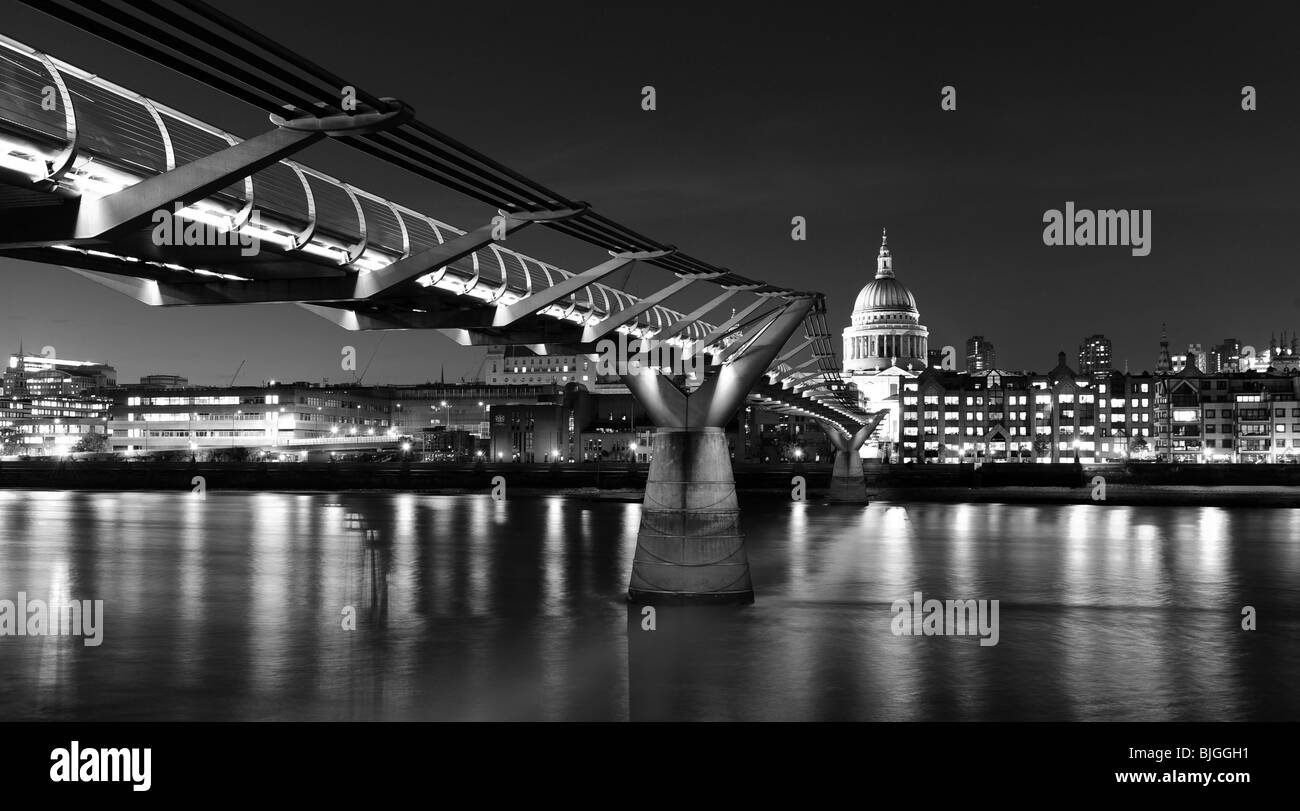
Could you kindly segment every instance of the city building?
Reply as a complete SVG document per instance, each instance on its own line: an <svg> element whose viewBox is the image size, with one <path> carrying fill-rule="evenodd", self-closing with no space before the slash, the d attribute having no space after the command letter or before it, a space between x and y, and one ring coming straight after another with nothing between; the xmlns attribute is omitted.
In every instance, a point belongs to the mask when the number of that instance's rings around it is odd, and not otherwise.
<svg viewBox="0 0 1300 811"><path fill-rule="evenodd" d="M859 389L862 407L869 412L884 410L888 412L860 452L864 458L889 459L897 450L899 407L898 395L900 381L911 380L930 366L928 330L921 322L915 299L910 290L896 277L886 236L882 236L875 277L861 289L855 301L850 325L843 330L843 377Z"/></svg>
<svg viewBox="0 0 1300 811"><path fill-rule="evenodd" d="M563 387L572 382L582 385L592 391L596 382L595 364L586 356L570 355L539 355L528 347L513 345L493 345L488 348L479 378L480 382L492 385L552 385Z"/></svg>
<svg viewBox="0 0 1300 811"><path fill-rule="evenodd" d="M1241 366L1241 360L1242 344L1237 338L1224 338L1222 342L1209 350L1205 371L1209 373L1232 372L1246 371Z"/></svg>
<svg viewBox="0 0 1300 811"><path fill-rule="evenodd" d="M1299 462L1300 455L1300 374L1256 371L1209 374L1186 368L1177 374L1158 376L1156 392L1156 456L1161 461L1179 463L1227 462L1248 463Z"/></svg>
<svg viewBox="0 0 1300 811"><path fill-rule="evenodd" d="M1288 332L1282 331L1280 338L1270 335L1270 345L1266 362L1268 368L1281 373L1293 373L1300 372L1300 338L1292 332L1288 341Z"/></svg>
<svg viewBox="0 0 1300 811"><path fill-rule="evenodd" d="M11 356L0 380L0 456L61 456L80 451L91 452L106 449L110 400L102 394L116 383L116 371L110 366L94 361L57 359L52 354L39 356L28 355L21 350Z"/></svg>
<svg viewBox="0 0 1300 811"><path fill-rule="evenodd" d="M188 379L179 375L163 374L154 374L141 377L138 386L148 388L183 388L188 386Z"/></svg>
<svg viewBox="0 0 1300 811"><path fill-rule="evenodd" d="M60 456L79 451L107 451L108 416L111 403L109 399L95 395L79 396L0 394L0 456Z"/></svg>
<svg viewBox="0 0 1300 811"><path fill-rule="evenodd" d="M986 372L996 368L996 354L994 345L982 336L973 336L966 341L966 371L970 373Z"/></svg>
<svg viewBox="0 0 1300 811"><path fill-rule="evenodd" d="M492 415L509 406L523 406L555 402L564 389L552 383L526 385L422 383L422 384L377 386L373 390L376 396L387 398L391 404L391 425L396 434L412 437L414 446L430 460L470 457L489 450Z"/></svg>
<svg viewBox="0 0 1300 811"><path fill-rule="evenodd" d="M564 461L648 461L655 427L637 400L630 394L598 394L587 391L578 383L571 383L562 390L542 395L534 402L503 405L491 409L491 427L488 454L493 461L545 462ZM735 431L730 432L734 451Z"/></svg>
<svg viewBox="0 0 1300 811"><path fill-rule="evenodd" d="M1112 352L1112 341L1102 334L1095 334L1088 337L1080 344L1078 352L1078 371L1083 374L1091 374L1095 372L1107 372L1111 370L1113 365Z"/></svg>
<svg viewBox="0 0 1300 811"><path fill-rule="evenodd" d="M1151 375L1113 372L1077 373L1066 365L1066 353L1060 352L1057 366L1046 374L1008 374L997 370L979 373L926 370L914 380L902 380L901 460L906 463L1005 462L1009 461L1068 462L1077 458L1084 463L1120 461L1146 453L1153 433L1154 379Z"/></svg>
<svg viewBox="0 0 1300 811"><path fill-rule="evenodd" d="M31 356L20 351L11 355L0 384L4 394L24 394L66 396L97 394L116 386L116 371L113 367L96 361L59 359L52 356Z"/></svg>
<svg viewBox="0 0 1300 811"><path fill-rule="evenodd" d="M259 452L303 459L309 451L396 447L398 435L391 430L391 399L370 389L267 382L261 386L122 389L113 393L110 442L112 451L129 455L178 451L204 455L237 457Z"/></svg>
<svg viewBox="0 0 1300 811"><path fill-rule="evenodd" d="M392 404L391 415L392 426L399 434L412 435L433 430L461 431L486 440L490 430L490 411L501 406L529 404L554 400L564 388L551 383L532 385L497 385L478 383L455 384L441 383L375 386L372 390L376 396L388 399Z"/></svg>
<svg viewBox="0 0 1300 811"><path fill-rule="evenodd" d="M1287 374L1300 372L1300 336L1284 331L1280 334L1271 335L1266 349L1242 344L1237 338L1226 338L1219 344L1206 349L1199 343L1189 343L1186 354L1169 354L1167 336L1162 332L1161 348L1156 370L1158 374L1176 373L1191 365L1198 374L1215 374L1253 371L1263 373L1272 371Z"/></svg>
<svg viewBox="0 0 1300 811"><path fill-rule="evenodd" d="M741 442L735 449L735 461L766 463L797 462L821 462L834 458L830 442L820 424L814 419L800 415L782 414L748 406L742 411L739 429Z"/></svg>

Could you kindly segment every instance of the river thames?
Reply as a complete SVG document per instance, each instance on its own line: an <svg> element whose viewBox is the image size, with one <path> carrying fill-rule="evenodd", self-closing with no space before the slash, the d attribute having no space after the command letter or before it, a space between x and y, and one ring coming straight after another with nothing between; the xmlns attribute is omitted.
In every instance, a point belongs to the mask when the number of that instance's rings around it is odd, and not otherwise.
<svg viewBox="0 0 1300 811"><path fill-rule="evenodd" d="M487 495L207 492L93 492L0 490L0 600L103 600L101 645L68 635L0 635L0 720L1300 720L1300 509L1149 506L878 503L856 507L742 496L742 521L758 599L744 608L657 609L653 629L625 596L641 505L558 496L493 500ZM919 592L927 599L999 601L997 645L981 645L978 635L897 635L890 606ZM1245 606L1253 607L1257 630L1242 629Z"/></svg>

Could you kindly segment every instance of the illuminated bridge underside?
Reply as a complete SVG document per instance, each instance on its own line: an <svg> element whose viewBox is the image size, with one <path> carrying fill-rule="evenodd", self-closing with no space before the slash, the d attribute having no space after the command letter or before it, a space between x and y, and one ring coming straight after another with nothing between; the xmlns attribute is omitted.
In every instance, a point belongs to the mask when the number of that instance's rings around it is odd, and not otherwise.
<svg viewBox="0 0 1300 811"><path fill-rule="evenodd" d="M621 313L618 328L648 336L681 320L684 314L597 281L631 262L654 255L631 252L579 276L499 245L490 220L470 233L283 158L331 135L349 135L356 122L342 122L335 132L281 126L246 141L15 42L0 37L0 209L0 254L76 269L146 303L158 306L279 302L318 304L317 313L333 309L363 315L355 328L442 329L461 343L581 341L585 329ZM157 244L154 214L184 204L178 223L210 225L206 246ZM571 217L579 210L504 214L496 236L507 236L535 222ZM678 326L683 339L703 339L713 326L697 319ZM373 128L402 123L372 115ZM262 247L254 256L243 248L255 236Z"/></svg>
<svg viewBox="0 0 1300 811"><path fill-rule="evenodd" d="M0 37L0 255L68 268L152 307L287 303L298 305L349 330L436 329L461 344L526 344L542 352L595 353L597 341L619 334L664 342L709 360L704 378L682 383L653 372L624 378L658 427L629 595L644 601L745 602L753 599L724 427L745 402L818 419L846 449L878 420L861 411L856 390L842 381L822 297L756 282L663 248L646 249L647 239L626 230L626 248L608 248L609 260L576 274L501 246L508 235L538 223L578 238L611 224L581 204L498 211L470 230L460 229L289 160L290 156L329 137L354 145L376 133L410 133L415 113L399 101L383 99L349 114L324 104L311 115L299 106L271 117L271 129L246 141L9 39ZM677 279L656 292L638 298L604 282L611 274L639 261L672 271ZM685 313L664 304L691 285L713 285L716 295ZM216 20L222 13L194 1L185 8ZM703 319L729 309L733 315L716 324ZM802 326L803 338L790 349L785 344Z"/></svg>

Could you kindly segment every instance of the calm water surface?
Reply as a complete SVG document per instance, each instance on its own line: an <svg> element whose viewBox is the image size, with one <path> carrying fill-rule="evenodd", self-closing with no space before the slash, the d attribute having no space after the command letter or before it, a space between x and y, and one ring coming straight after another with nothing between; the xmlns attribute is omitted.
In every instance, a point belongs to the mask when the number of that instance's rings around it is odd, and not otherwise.
<svg viewBox="0 0 1300 811"><path fill-rule="evenodd" d="M0 599L104 600L104 638L95 648L77 638L0 636L0 720L379 719L1172 720L1300 720L1300 509L1275 509L873 503L864 509L758 498L742 503L757 603L742 609L659 609L655 631L642 631L640 610L624 601L641 505L557 497L494 502L486 495L208 493L205 501L187 494L0 491ZM891 604L920 590L926 598L1000 600L1000 643L983 648L976 637L907 637L891 633ZM1241 607L1257 609L1258 631L1241 630ZM355 608L356 630L342 629L346 606Z"/></svg>

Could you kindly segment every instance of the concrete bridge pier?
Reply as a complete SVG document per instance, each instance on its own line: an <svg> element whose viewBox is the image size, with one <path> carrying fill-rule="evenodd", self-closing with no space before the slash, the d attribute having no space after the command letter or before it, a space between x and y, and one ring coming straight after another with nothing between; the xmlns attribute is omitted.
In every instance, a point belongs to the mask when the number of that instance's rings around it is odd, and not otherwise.
<svg viewBox="0 0 1300 811"><path fill-rule="evenodd" d="M740 522L731 457L724 428L744 402L746 395L814 304L812 298L795 298L788 304L713 376L689 393L651 370L622 377L657 426L650 449L652 456L628 592L630 602L646 605L745 604L755 599Z"/></svg>
<svg viewBox="0 0 1300 811"><path fill-rule="evenodd" d="M631 598L644 603L723 603L750 602L754 599L748 561L739 523L740 515L727 438L721 427L683 428L659 427L653 436L653 456L648 476L629 591Z"/></svg>
<svg viewBox="0 0 1300 811"><path fill-rule="evenodd" d="M876 414L870 423L860 428L851 436L827 422L819 421L834 448L834 464L827 500L834 503L846 503L867 504L868 498L859 450L886 413L882 411Z"/></svg>

